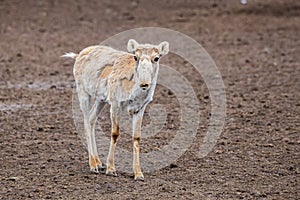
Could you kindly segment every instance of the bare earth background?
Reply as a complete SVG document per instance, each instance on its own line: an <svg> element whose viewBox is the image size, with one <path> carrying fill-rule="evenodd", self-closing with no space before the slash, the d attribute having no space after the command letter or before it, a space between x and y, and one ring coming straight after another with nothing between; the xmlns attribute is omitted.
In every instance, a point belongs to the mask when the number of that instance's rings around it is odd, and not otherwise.
<svg viewBox="0 0 300 200"><path fill-rule="evenodd" d="M0 0L0 146L1 154L0 161L1 199L194 199L299 199L300 145L300 0L251 0L247 6L240 5L238 0L216 1L183 1L159 0L149 1L144 0L126 1L70 1L24 1ZM210 110L209 93L203 80L188 63L176 56L171 54L164 58L162 62L180 71L191 83L201 104L200 120L201 124L194 142L186 153L168 167L150 174L145 172L145 182L135 182L131 174L119 172L117 177L110 177L103 174L96 175L89 172L87 152L75 128L71 111L71 104L73 81L72 68L73 62L58 57L64 53L70 51L77 52L87 46L97 44L109 37L124 30L145 26L152 26L169 28L185 33L202 44L215 61L223 77L227 96L227 116L224 130L212 152L203 159L198 159L197 154L207 127ZM154 103L164 104L168 113L168 118L164 128L155 137L142 141L141 148L143 153L167 145L173 136L165 130L178 130L178 103L175 96L164 87L159 86L156 91ZM130 134L122 134L119 147L131 149ZM109 135L108 109L107 108L101 122L105 132ZM145 125L150 119L146 112ZM106 157L100 157L104 162Z"/></svg>

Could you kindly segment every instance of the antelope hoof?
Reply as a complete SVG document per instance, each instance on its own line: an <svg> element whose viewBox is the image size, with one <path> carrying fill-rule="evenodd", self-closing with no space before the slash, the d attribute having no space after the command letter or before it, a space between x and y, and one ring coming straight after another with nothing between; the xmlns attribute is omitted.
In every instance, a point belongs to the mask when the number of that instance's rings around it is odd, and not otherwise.
<svg viewBox="0 0 300 200"><path fill-rule="evenodd" d="M99 166L102 166L102 164L98 156L94 156L90 155L89 161L90 169L91 172L96 173L98 174L99 172Z"/></svg>
<svg viewBox="0 0 300 200"><path fill-rule="evenodd" d="M105 173L106 167L106 166L102 164L99 164L97 167L99 171L103 172L104 171Z"/></svg>
<svg viewBox="0 0 300 200"><path fill-rule="evenodd" d="M135 173L135 178L133 178L137 181L144 181L144 177L142 173L137 173L136 175Z"/></svg>
<svg viewBox="0 0 300 200"><path fill-rule="evenodd" d="M99 172L98 167L94 168L92 168L89 170L93 173L98 174Z"/></svg>
<svg viewBox="0 0 300 200"><path fill-rule="evenodd" d="M117 174L115 170L106 170L106 175L113 176L117 176Z"/></svg>

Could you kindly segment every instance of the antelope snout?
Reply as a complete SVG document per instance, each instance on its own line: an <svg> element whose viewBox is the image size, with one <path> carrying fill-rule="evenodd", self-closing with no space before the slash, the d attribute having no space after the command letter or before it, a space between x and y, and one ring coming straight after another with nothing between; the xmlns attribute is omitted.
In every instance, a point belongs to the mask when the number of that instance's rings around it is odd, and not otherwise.
<svg viewBox="0 0 300 200"><path fill-rule="evenodd" d="M150 84L148 83L143 83L139 85L142 90L148 90L150 86Z"/></svg>

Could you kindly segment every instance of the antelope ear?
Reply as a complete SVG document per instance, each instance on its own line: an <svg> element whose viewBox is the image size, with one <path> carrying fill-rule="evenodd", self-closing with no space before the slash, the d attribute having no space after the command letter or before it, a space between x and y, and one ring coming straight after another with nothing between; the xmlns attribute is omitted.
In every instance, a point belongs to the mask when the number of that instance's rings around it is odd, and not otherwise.
<svg viewBox="0 0 300 200"><path fill-rule="evenodd" d="M168 54L169 50L169 43L165 41L161 43L158 45L159 52L161 56L162 54L162 56Z"/></svg>
<svg viewBox="0 0 300 200"><path fill-rule="evenodd" d="M130 54L131 53L135 52L139 44L138 42L133 39L130 39L128 42L127 46L127 50Z"/></svg>

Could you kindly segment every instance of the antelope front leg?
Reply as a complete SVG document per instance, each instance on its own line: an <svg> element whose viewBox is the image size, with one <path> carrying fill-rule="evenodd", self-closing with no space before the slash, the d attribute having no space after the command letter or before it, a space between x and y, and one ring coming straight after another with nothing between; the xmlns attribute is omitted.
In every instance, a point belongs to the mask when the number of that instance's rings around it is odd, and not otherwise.
<svg viewBox="0 0 300 200"><path fill-rule="evenodd" d="M120 110L119 108L112 105L110 110L111 116L111 140L109 152L107 160L107 165L106 174L108 175L112 175L117 176L115 168L114 159L114 153L117 141L119 137L119 122Z"/></svg>
<svg viewBox="0 0 300 200"><path fill-rule="evenodd" d="M137 180L144 180L144 177L140 167L139 153L140 149L139 146L140 146L141 128L144 111L144 109L141 109L138 113L134 114L133 115L133 163L134 179Z"/></svg>

